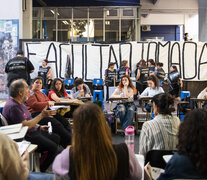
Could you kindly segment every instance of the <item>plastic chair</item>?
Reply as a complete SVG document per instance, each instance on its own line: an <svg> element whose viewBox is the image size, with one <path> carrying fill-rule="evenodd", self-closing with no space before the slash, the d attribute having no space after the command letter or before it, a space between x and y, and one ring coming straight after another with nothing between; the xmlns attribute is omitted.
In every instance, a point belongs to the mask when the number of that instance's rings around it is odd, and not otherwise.
<svg viewBox="0 0 207 180"><path fill-rule="evenodd" d="M46 95L47 95L46 90L44 89L39 90Z"/></svg>
<svg viewBox="0 0 207 180"><path fill-rule="evenodd" d="M151 163L149 164L153 167L162 168L160 169L165 169L166 163L163 158L164 155L173 155L175 151L173 150L151 150L147 152L145 161L145 165L149 162Z"/></svg>
<svg viewBox="0 0 207 180"><path fill-rule="evenodd" d="M181 96L180 94L181 100L185 98L186 96L190 96L190 91L181 91ZM181 121L183 121L184 117L184 113L183 112L179 112L178 114ZM178 108L179 108L179 107L178 106Z"/></svg>
<svg viewBox="0 0 207 180"><path fill-rule="evenodd" d="M103 90L103 79L94 79L93 82L93 90Z"/></svg>
<svg viewBox="0 0 207 180"><path fill-rule="evenodd" d="M73 82L74 84L74 79L65 79L65 88L69 90L70 90L74 87Z"/></svg>

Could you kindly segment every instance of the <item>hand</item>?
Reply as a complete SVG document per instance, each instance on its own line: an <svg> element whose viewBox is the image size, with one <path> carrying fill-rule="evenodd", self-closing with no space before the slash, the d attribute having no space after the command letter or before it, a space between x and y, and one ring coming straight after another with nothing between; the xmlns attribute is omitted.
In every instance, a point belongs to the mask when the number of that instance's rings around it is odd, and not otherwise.
<svg viewBox="0 0 207 180"><path fill-rule="evenodd" d="M86 97L92 97L88 94L86 94Z"/></svg>
<svg viewBox="0 0 207 180"><path fill-rule="evenodd" d="M54 106L55 102L53 101L48 101L49 108L50 106Z"/></svg>
<svg viewBox="0 0 207 180"><path fill-rule="evenodd" d="M80 96L84 96L84 90L82 88L80 91Z"/></svg>
<svg viewBox="0 0 207 180"><path fill-rule="evenodd" d="M40 126L40 130L44 131L48 131L49 127L50 126L45 125L41 125L43 126Z"/></svg>
<svg viewBox="0 0 207 180"><path fill-rule="evenodd" d="M140 98L140 94L139 95L138 93L137 98Z"/></svg>
<svg viewBox="0 0 207 180"><path fill-rule="evenodd" d="M41 114L43 118L47 117L51 117L52 119L53 115L56 115L56 111L54 110L47 110L48 107L46 106L41 113Z"/></svg>
<svg viewBox="0 0 207 180"><path fill-rule="evenodd" d="M206 93L207 91L207 86L205 89Z"/></svg>

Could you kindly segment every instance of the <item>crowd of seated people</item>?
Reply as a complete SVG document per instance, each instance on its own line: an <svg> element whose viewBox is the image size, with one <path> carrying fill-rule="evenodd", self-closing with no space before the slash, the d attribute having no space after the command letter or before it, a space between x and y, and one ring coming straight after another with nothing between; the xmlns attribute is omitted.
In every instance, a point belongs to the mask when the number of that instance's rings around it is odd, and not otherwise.
<svg viewBox="0 0 207 180"><path fill-rule="evenodd" d="M9 124L21 123L29 129L24 139L38 145L37 152L40 152L42 156L40 167L41 172L45 172L53 162L53 171L56 179L78 179L82 180L93 179L141 179L142 175L142 171L140 165L131 149L125 144L113 144L111 134L101 109L96 105L92 103L86 103L75 108L70 107L69 112L66 116L49 109L52 106L63 101L74 102L78 102L77 98L86 97L91 97L91 91L81 78L75 79L73 88L70 95L66 92L63 79L57 78L54 79L48 96L41 92L44 80L40 77L36 77L32 82L30 91L25 80L21 79L13 81L9 87L10 97L5 106L2 113ZM169 93L165 93L163 89L160 85L159 80L163 80L165 74L161 63L156 64L151 58L146 65L145 60L141 60L138 64L136 78L142 85L135 88L130 77L130 69L127 61L122 61L122 65L117 73L120 78L120 82L111 97L121 99L115 108L117 116L120 120L124 131L128 125L133 125L133 120L136 108L134 101L135 94L139 99L146 97L152 98L152 109L155 116L153 120L145 122L142 127L139 139L139 154L145 156L151 150L173 150L177 151L169 162L164 173L160 175L159 179L190 178L207 178L207 169L205 163L207 156L205 152L205 131L206 125L204 121L207 115L206 110L195 110L186 115L183 123L180 124L180 119L172 114L175 98L179 96L179 91L183 84L176 67L172 67L168 77L171 81L171 88ZM13 141L9 140L10 147L12 146L10 154L15 153L8 158L17 158L16 163L20 165L13 174L8 174L8 169L0 164L0 171L4 177L14 177L16 173L22 173L22 179L32 179L38 176L46 178L44 179L54 178L54 175L31 173L26 165L24 156L20 158ZM65 117L73 116L73 133L68 121ZM206 92L206 88L197 96L200 98L205 98ZM51 122L53 129L51 134L47 132L48 128L48 122ZM59 145L65 148L58 156L57 154ZM176 73L177 79L173 80L171 75ZM194 138L187 138L190 134ZM137 95L137 91L143 93ZM194 128L189 128L191 124ZM193 142L196 146L191 146ZM143 75L145 79L144 83Z"/></svg>

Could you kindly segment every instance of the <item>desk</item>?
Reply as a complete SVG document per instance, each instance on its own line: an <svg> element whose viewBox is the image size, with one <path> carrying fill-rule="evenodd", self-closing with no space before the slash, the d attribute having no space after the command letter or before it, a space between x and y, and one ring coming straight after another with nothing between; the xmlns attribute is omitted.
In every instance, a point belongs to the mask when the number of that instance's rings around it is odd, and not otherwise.
<svg viewBox="0 0 207 180"><path fill-rule="evenodd" d="M110 111L113 111L111 110L112 104L115 100L116 101L124 101L128 100L128 98L120 97L112 97L110 98L109 99L110 103L111 101L110 107Z"/></svg>
<svg viewBox="0 0 207 180"><path fill-rule="evenodd" d="M85 103L83 103L83 102L79 100L73 101L67 101L65 100L64 102L64 100L60 102L55 102L54 106L55 105L67 105L65 106L70 105L78 106Z"/></svg>
<svg viewBox="0 0 207 180"><path fill-rule="evenodd" d="M84 102L93 100L92 99L92 97L80 97L76 99L80 100Z"/></svg>
<svg viewBox="0 0 207 180"><path fill-rule="evenodd" d="M207 99L203 99L195 98L189 98L193 101L196 101L198 105L198 108L202 108L202 103L205 103L203 102L207 103Z"/></svg>
<svg viewBox="0 0 207 180"><path fill-rule="evenodd" d="M27 150L29 154L29 163L30 171L40 172L40 160L39 153L35 153L35 151L38 147L38 145L34 144L30 144L30 145Z"/></svg>
<svg viewBox="0 0 207 180"><path fill-rule="evenodd" d="M38 147L38 145L34 144L30 144L27 150L29 154L32 154Z"/></svg>
<svg viewBox="0 0 207 180"><path fill-rule="evenodd" d="M177 101L177 115L180 119L181 121L184 117L184 112L181 111L181 105L188 104L189 104L189 101ZM181 118L180 115L183 115ZM187 112L187 109L186 110Z"/></svg>
<svg viewBox="0 0 207 180"><path fill-rule="evenodd" d="M23 126L20 131L21 132L10 134L8 134L9 137L14 140L19 140L24 139L25 136L28 130L28 126Z"/></svg>

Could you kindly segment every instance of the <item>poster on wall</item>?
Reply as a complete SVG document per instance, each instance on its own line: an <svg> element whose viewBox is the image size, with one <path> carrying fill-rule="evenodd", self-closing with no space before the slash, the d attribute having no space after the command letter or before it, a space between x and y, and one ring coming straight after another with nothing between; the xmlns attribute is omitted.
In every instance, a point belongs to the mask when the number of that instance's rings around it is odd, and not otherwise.
<svg viewBox="0 0 207 180"><path fill-rule="evenodd" d="M4 99L8 98L8 89L6 85L7 85L7 76L5 72L5 66L9 59L13 58L15 56L18 49L19 37L19 20L0 20L0 99Z"/></svg>

